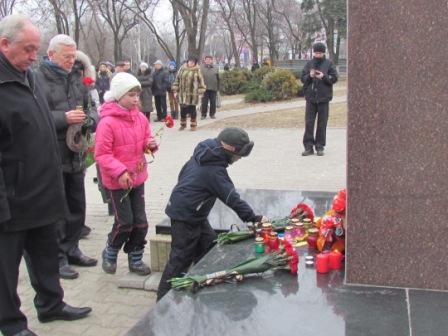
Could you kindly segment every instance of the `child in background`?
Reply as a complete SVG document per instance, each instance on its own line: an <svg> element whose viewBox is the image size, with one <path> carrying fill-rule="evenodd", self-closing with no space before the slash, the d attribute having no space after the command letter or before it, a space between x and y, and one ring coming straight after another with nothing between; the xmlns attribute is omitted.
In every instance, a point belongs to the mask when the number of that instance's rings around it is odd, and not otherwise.
<svg viewBox="0 0 448 336"><path fill-rule="evenodd" d="M103 184L109 191L115 218L112 229L108 236L106 246L102 253L102 268L107 273L112 274L116 272L118 251L124 246L123 250L128 256L129 270L140 275L150 274L151 270L142 260L146 242L145 238L148 230L148 224L145 211L144 183L148 176L146 159L144 153L154 153L159 148L152 135L151 129L146 117L139 109L139 98L141 91L141 86L137 78L130 74L123 72L115 75L112 80L110 89L104 96L105 102L101 107L101 118L96 130L95 145L95 158L99 166Z"/></svg>

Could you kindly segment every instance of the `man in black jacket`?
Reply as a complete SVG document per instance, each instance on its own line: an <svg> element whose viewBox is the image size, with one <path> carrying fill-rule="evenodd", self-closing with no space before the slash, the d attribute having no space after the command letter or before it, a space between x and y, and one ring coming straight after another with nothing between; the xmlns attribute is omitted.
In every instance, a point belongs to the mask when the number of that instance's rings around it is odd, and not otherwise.
<svg viewBox="0 0 448 336"><path fill-rule="evenodd" d="M326 143L326 130L329 112L329 103L332 99L333 93L333 85L338 81L338 75L335 67L331 61L325 58L326 47L323 43L318 42L313 45L313 59L306 64L301 74L301 80L303 84L303 90L305 94L306 103L305 124L305 132L303 138L303 143L305 150L302 154L303 156L314 155L313 145L315 148L318 156L323 156ZM317 115L317 128L314 136L314 129Z"/></svg>
<svg viewBox="0 0 448 336"><path fill-rule="evenodd" d="M17 293L18 278L20 262L24 251L31 283L36 292L34 302L40 322L48 322L54 320L75 320L86 316L92 310L88 308L74 308L63 302L63 291L60 285L58 270L57 222L64 218L64 194L58 147L54 125L45 97L29 68L36 59L40 44L40 33L27 17L14 15L3 18L0 22L0 99L2 106L0 117L0 331L6 336L16 335L27 336L36 335L27 328L27 319L20 309L20 300Z"/></svg>
<svg viewBox="0 0 448 336"><path fill-rule="evenodd" d="M192 262L196 262L213 247L216 235L209 223L207 218L217 198L236 212L242 221L257 223L267 221L266 217L255 214L249 204L242 200L227 172L227 167L241 158L249 155L254 145L245 131L236 127L229 127L221 131L217 138L204 140L197 145L192 156L182 169L179 175L177 184L174 188L165 211L171 220L171 233L172 239L170 257L162 275L157 294L158 301L171 289L169 279L180 276L187 271Z"/></svg>
<svg viewBox="0 0 448 336"><path fill-rule="evenodd" d="M97 260L84 255L79 248L79 242L86 217L86 205L84 181L85 175L85 165L84 156L86 148L82 149L81 143L75 143L76 137L71 137L72 130L79 126L81 131L78 135L79 139L84 135L95 130L97 118L97 112L88 89L82 82L82 74L74 70L76 51L76 43L69 35L59 34L51 39L47 50L48 60L43 61L35 73L42 86L55 123L62 166L67 212L59 233L60 243L59 241L60 276L65 279L76 279L80 274L69 265L75 265L87 267L97 265Z"/></svg>

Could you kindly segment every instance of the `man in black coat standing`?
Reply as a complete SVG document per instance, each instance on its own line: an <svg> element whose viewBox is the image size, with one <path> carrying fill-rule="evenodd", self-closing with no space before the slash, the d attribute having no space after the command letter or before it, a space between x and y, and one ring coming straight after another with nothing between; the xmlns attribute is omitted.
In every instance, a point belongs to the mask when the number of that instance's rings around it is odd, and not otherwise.
<svg viewBox="0 0 448 336"><path fill-rule="evenodd" d="M92 267L97 264L97 260L86 255L79 249L79 242L86 217L86 205L84 181L86 168L84 158L85 151L75 139L82 140L87 134L95 131L97 116L95 105L86 86L82 82L82 75L79 70L74 68L77 47L75 42L69 35L59 34L51 39L47 50L48 60L43 61L36 72L37 77L44 92L55 123L60 155L61 159L67 212L59 231L59 245L60 277L66 279L75 279L80 275L71 265L87 267ZM81 130L78 132L70 132L77 127Z"/></svg>
<svg viewBox="0 0 448 336"><path fill-rule="evenodd" d="M64 218L64 196L57 141L54 124L44 95L29 68L36 59L40 44L40 33L27 17L19 15L4 17L0 22L0 99L2 106L0 117L0 330L5 336L18 335L25 336L36 335L28 329L26 316L20 311L20 300L17 293L19 266L24 253L32 286L36 292L34 302L40 322L47 322L55 320L73 320L86 317L92 308L74 308L63 302L63 291L60 285L58 270L57 222Z"/></svg>
<svg viewBox="0 0 448 336"><path fill-rule="evenodd" d="M305 132L303 138L303 143L305 150L302 154L303 156L314 155L313 145L315 148L318 156L323 156L326 143L326 130L329 113L329 103L332 99L333 95L333 85L338 81L338 75L335 67L331 61L325 58L326 47L323 43L318 42L313 45L313 59L306 64L301 74L301 80L303 84L303 90L305 94L306 103L305 124ZM314 128L317 116L317 123L316 132L314 136Z"/></svg>

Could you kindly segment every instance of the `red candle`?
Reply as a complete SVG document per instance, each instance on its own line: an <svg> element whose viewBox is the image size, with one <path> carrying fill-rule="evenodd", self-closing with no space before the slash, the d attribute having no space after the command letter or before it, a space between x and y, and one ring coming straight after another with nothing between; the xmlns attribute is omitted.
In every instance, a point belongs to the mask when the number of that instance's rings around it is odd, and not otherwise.
<svg viewBox="0 0 448 336"><path fill-rule="evenodd" d="M329 270L329 254L327 253L321 253L316 256L316 271L319 273L327 273Z"/></svg>
<svg viewBox="0 0 448 336"><path fill-rule="evenodd" d="M336 250L329 253L329 258L328 262L330 270L331 269L341 269L342 255L339 251Z"/></svg>
<svg viewBox="0 0 448 336"><path fill-rule="evenodd" d="M313 249L317 249L317 236L311 235L309 235L307 239L307 241L309 248Z"/></svg>

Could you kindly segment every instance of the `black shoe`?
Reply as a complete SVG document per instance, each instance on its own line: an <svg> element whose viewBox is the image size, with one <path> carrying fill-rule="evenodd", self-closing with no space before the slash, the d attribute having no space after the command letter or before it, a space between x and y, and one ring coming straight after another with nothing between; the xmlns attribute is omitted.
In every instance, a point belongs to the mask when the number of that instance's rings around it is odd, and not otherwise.
<svg viewBox="0 0 448 336"><path fill-rule="evenodd" d="M308 149L308 150L303 151L301 155L303 156L307 156L314 155L314 151L312 149Z"/></svg>
<svg viewBox="0 0 448 336"><path fill-rule="evenodd" d="M79 273L72 268L67 264L66 264L59 267L59 272L60 278L65 279L75 279L79 277Z"/></svg>
<svg viewBox="0 0 448 336"><path fill-rule="evenodd" d="M14 336L39 336L33 332L32 331L28 329L25 329L13 335Z"/></svg>
<svg viewBox="0 0 448 336"><path fill-rule="evenodd" d="M217 118L213 115L214 116L210 116L211 119L215 119Z"/></svg>
<svg viewBox="0 0 448 336"><path fill-rule="evenodd" d="M317 151L317 156L324 156L324 151L322 150L317 150L316 153Z"/></svg>
<svg viewBox="0 0 448 336"><path fill-rule="evenodd" d="M74 265L86 267L92 267L97 265L97 259L92 258L85 255L82 252L79 248L76 248L74 252L74 253L67 255L68 263L72 265Z"/></svg>
<svg viewBox="0 0 448 336"><path fill-rule="evenodd" d="M38 315L38 319L41 323L45 323L57 320L71 321L81 319L87 316L92 310L90 307L80 307L82 308L73 307L67 304L65 304L62 309L57 312L53 313L42 314Z"/></svg>
<svg viewBox="0 0 448 336"><path fill-rule="evenodd" d="M81 230L80 238L85 238L90 234L91 230L91 228L85 225L84 225Z"/></svg>

